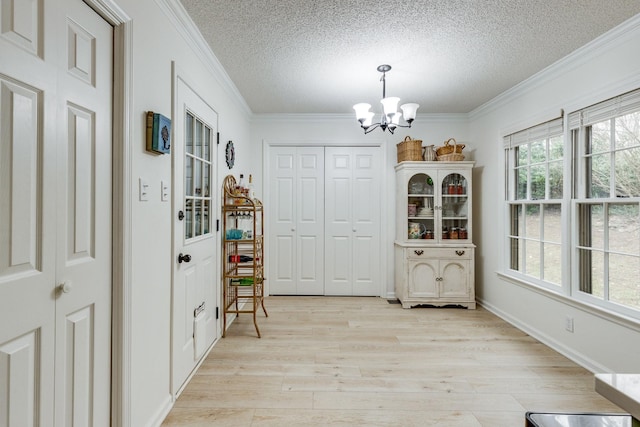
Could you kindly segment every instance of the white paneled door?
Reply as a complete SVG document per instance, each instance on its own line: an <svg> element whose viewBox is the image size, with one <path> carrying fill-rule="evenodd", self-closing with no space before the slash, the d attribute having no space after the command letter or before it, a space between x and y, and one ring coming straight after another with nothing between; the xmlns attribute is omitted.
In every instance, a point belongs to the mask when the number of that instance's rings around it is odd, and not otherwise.
<svg viewBox="0 0 640 427"><path fill-rule="evenodd" d="M0 0L0 166L0 357L0 426L79 425L108 426L110 422L111 289L112 273L111 160L112 138L112 27L80 0L48 1L22 1Z"/></svg>
<svg viewBox="0 0 640 427"><path fill-rule="evenodd" d="M381 164L379 147L282 147L270 148L268 185L270 185L269 228L269 293L299 295L381 295L380 274L380 187Z"/></svg>
<svg viewBox="0 0 640 427"><path fill-rule="evenodd" d="M375 147L326 147L325 155L325 295L380 295L380 199L381 195L379 150Z"/></svg>
<svg viewBox="0 0 640 427"><path fill-rule="evenodd" d="M217 337L216 314L220 290L217 272L217 256L215 236L215 214L218 210L218 200L214 177L216 176L215 145L217 130L217 113L178 76L177 81L173 152L174 226L174 267L172 303L172 392L177 395L204 354Z"/></svg>
<svg viewBox="0 0 640 427"><path fill-rule="evenodd" d="M324 291L323 211L324 183L324 147L273 147L270 151L270 177L268 181L273 205L268 207L269 233L269 293L274 294L307 295L322 295Z"/></svg>

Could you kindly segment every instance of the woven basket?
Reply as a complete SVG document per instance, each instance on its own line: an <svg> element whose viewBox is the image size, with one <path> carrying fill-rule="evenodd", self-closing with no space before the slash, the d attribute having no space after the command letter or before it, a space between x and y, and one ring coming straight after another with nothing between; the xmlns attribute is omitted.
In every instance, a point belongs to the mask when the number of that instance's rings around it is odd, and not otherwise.
<svg viewBox="0 0 640 427"><path fill-rule="evenodd" d="M454 138L451 138L445 141L443 146L437 148L436 151L438 157L445 155L456 153L461 154L465 146L464 144L458 144ZM450 141L453 141L453 145L450 145Z"/></svg>
<svg viewBox="0 0 640 427"><path fill-rule="evenodd" d="M455 153L450 153L452 154L438 155L436 160L441 161L461 161L465 159L465 157L463 154Z"/></svg>
<svg viewBox="0 0 640 427"><path fill-rule="evenodd" d="M422 155L422 140L413 140L410 136L406 136L404 140L397 144L397 159L398 163L404 161L419 161L423 160Z"/></svg>

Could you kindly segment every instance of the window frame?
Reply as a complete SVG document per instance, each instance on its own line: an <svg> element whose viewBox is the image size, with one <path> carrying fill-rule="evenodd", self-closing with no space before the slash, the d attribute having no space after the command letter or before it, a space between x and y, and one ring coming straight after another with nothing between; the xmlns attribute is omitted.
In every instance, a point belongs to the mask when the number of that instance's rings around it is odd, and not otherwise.
<svg viewBox="0 0 640 427"><path fill-rule="evenodd" d="M564 129L564 117L559 117L511 134L504 137L505 191L505 202L504 215L505 220L504 240L505 244L504 269L509 275L523 281L558 293L566 282L567 270L564 266L567 253L565 242L567 237L565 231L567 204L565 195L567 191L566 168L567 157L566 150L567 145ZM539 206L539 221L537 238L530 238L526 233L522 236L512 233L514 221L512 210L516 206L521 206L521 214L525 217L526 206ZM522 266L524 270L514 269L514 262L519 262L520 254L514 255L513 239L523 242L538 242L538 252L537 259L539 266L536 276L527 273L526 264ZM544 248L546 244L556 245L561 255L560 284L545 280L545 265ZM544 233L544 208L548 205L560 205L560 233L558 241L550 240ZM530 181L531 175L531 166L545 165L545 189L543 198L532 198ZM564 196L560 199L550 199L550 163L560 163L563 173L562 192ZM531 161L531 143L545 141L545 161L536 163ZM527 189L525 198L518 198L518 170L521 166L527 168ZM562 137L562 159L550 159L549 150L551 140L558 137ZM517 164L517 148L528 144L527 164L523 166ZM526 243L517 249L524 250L526 255Z"/></svg>
<svg viewBox="0 0 640 427"><path fill-rule="evenodd" d="M640 194L629 197L616 197L615 190L616 168L610 167L609 197L594 197L587 193L592 179L587 173L591 173L585 155L592 125L640 111L640 88L632 91L573 112L563 117L563 170L564 180L563 185L561 225L562 229L562 262L563 268L561 286L552 285L511 268L511 248L510 244L511 206L523 201L515 199L515 169L511 168L515 158L510 145L514 135L524 136L534 128L548 124L545 123L505 136L503 150L504 155L503 162L505 169L504 207L503 254L502 260L503 270L499 274L509 283L525 286L570 305L584 309L627 326L640 327L640 308L607 299L608 291L604 288L599 290L600 296L580 290L580 250L584 253L585 247L580 245L581 230L580 215L585 215L585 210L580 211L581 206L590 204L601 205L608 212L601 214L605 221L609 218L609 207L613 205L635 205L640 213ZM637 247L629 251L619 248L611 250L609 244L602 241L603 249L595 247L595 252L602 251L603 264L601 268L604 278L608 278L606 270L610 268L608 256L636 256ZM615 164L614 156L618 150L615 141L610 141L611 165ZM601 239L610 237L605 231L610 223L604 222ZM592 274L593 268L589 263L587 274ZM593 251L591 244L590 236L587 251ZM543 204L549 200L536 200ZM612 126L611 135L615 135L615 130ZM636 257L640 258L640 250ZM622 150L629 149L626 145Z"/></svg>
<svg viewBox="0 0 640 427"><path fill-rule="evenodd" d="M635 319L640 319L640 307L637 308L610 300L609 272L611 267L608 257L617 252L610 249L607 225L603 226L603 248L590 249L580 244L582 207L589 205L602 205L605 220L609 218L608 207L619 205L636 204L640 210L640 195L633 197L616 197L615 192L615 153L629 149L628 147L617 148L615 142L615 126L611 126L611 141L607 151L610 155L609 186L609 193L607 197L595 197L589 192L591 170L588 165L587 158L592 155L587 150L592 134L592 126L607 121L615 122L616 118L640 111L640 90L636 90L572 113L569 115L567 131L571 140L575 166L572 171L572 180L575 186L575 191L571 201L571 216L574 220L571 229L571 297L580 302ZM601 252L606 261L602 267L604 272L602 297L581 290L581 278L586 273L580 266L580 250L588 250L592 252ZM640 258L640 255L629 254Z"/></svg>

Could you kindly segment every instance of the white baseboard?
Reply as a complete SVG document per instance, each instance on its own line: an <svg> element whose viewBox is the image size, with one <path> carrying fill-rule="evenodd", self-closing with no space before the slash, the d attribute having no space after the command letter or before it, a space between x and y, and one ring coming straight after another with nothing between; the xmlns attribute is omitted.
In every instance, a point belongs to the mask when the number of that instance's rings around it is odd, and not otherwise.
<svg viewBox="0 0 640 427"><path fill-rule="evenodd" d="M568 347L561 342L549 336L540 330L533 328L529 325L521 322L517 319L494 306L482 300L478 300L477 303L490 312L544 344L586 369L593 373L610 372L607 368L590 358L584 354L577 352L572 348Z"/></svg>

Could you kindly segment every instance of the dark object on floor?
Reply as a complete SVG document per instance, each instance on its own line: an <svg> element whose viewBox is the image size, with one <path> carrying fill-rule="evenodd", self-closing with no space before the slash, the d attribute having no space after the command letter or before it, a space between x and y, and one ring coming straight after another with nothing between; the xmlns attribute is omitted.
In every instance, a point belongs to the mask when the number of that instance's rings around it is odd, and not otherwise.
<svg viewBox="0 0 640 427"><path fill-rule="evenodd" d="M563 413L548 413L526 412L526 418L525 427L632 427L632 416L625 414L609 414L587 413L575 413L571 414Z"/></svg>

